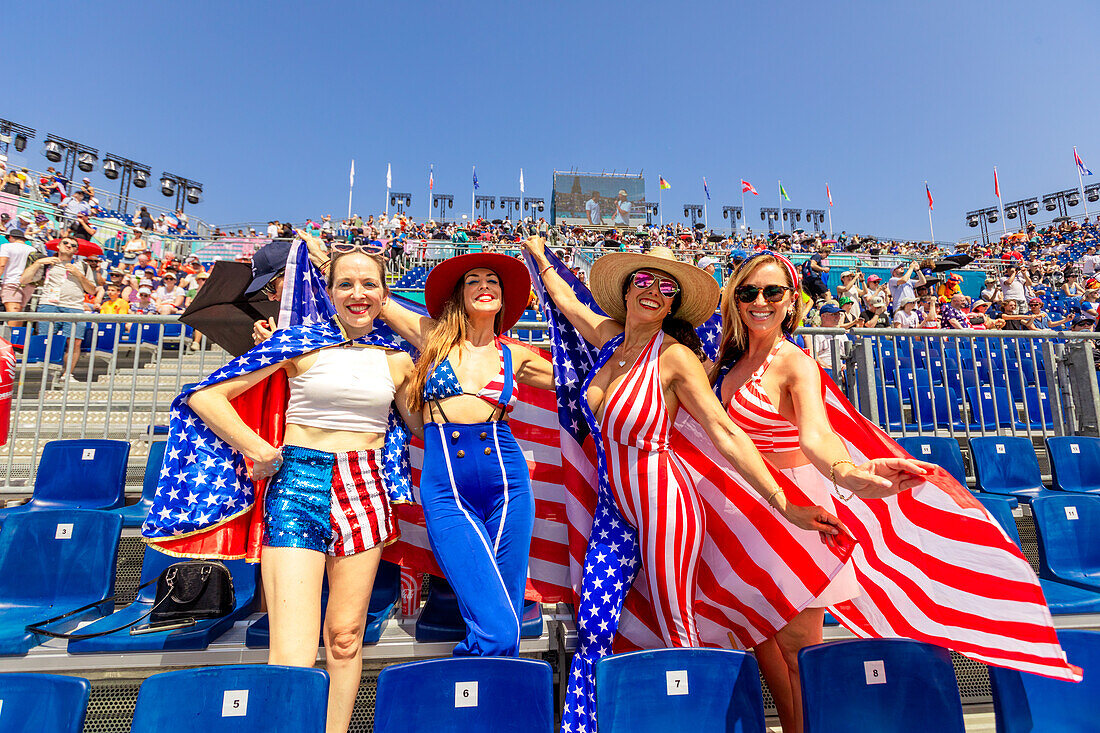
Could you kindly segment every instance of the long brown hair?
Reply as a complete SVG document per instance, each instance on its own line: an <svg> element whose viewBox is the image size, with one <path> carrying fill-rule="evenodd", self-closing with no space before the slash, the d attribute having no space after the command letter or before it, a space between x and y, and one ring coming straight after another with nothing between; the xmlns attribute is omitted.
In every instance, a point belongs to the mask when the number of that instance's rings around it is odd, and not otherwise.
<svg viewBox="0 0 1100 733"><path fill-rule="evenodd" d="M782 323L781 327L784 335L789 337L801 321L804 315L806 307L796 283L792 280L789 268L774 255L765 253L747 259L731 275L723 289L721 304L721 312L723 328L718 358L710 379L714 383L724 368L733 364L745 354L748 344L747 333L737 306L736 291L757 269L768 264L775 264L783 273L787 285L791 288L792 306Z"/></svg>
<svg viewBox="0 0 1100 733"><path fill-rule="evenodd" d="M466 339L470 324L465 308L463 296L466 273L456 283L449 298L444 304L443 311L425 340L424 346L416 363L414 373L408 394L408 404L411 411L423 410L424 405L423 392L429 376L443 359L447 357L452 349L462 344ZM502 292L501 299L501 306L494 319L494 333L500 335L505 305Z"/></svg>

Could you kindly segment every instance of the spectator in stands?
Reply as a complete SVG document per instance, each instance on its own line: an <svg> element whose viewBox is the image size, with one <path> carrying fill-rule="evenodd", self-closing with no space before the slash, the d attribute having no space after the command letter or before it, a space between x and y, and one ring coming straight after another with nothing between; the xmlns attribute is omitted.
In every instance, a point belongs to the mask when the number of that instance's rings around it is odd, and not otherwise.
<svg viewBox="0 0 1100 733"><path fill-rule="evenodd" d="M152 287L147 284L141 284L135 291L130 300L130 312L135 314L150 315L157 313L157 305L152 296Z"/></svg>
<svg viewBox="0 0 1100 733"><path fill-rule="evenodd" d="M22 276L27 267L27 258L35 249L27 244L24 232L19 229L13 229L7 232L5 241L0 246L0 294L4 309L8 312L18 312L23 311L34 291L34 286L28 283L24 285L21 281ZM8 324L13 327L22 327L23 321L9 321Z"/></svg>
<svg viewBox="0 0 1100 733"><path fill-rule="evenodd" d="M1028 301L1029 309L1029 315L1034 316L1029 326L1034 330L1051 330L1068 322L1072 319L1072 315L1068 315L1064 318L1060 319L1054 319L1042 310L1043 302L1040 298L1033 298Z"/></svg>
<svg viewBox="0 0 1100 733"><path fill-rule="evenodd" d="M279 223L273 220L268 222L267 229L266 233L268 238L273 239L277 237L279 233Z"/></svg>
<svg viewBox="0 0 1100 733"><path fill-rule="evenodd" d="M917 261L911 261L908 266L899 265L893 269L892 275L887 284L890 295L890 301L896 309L901 301L905 298L916 298L916 292L912 277L916 274L916 284L926 284L927 281L923 272L919 269Z"/></svg>
<svg viewBox="0 0 1100 733"><path fill-rule="evenodd" d="M921 312L916 309L917 302L917 298L912 296L903 296L900 301L895 306L893 319L895 328L918 328L923 320Z"/></svg>
<svg viewBox="0 0 1100 733"><path fill-rule="evenodd" d="M1078 271L1074 268L1066 269L1064 276L1065 280L1061 290L1064 296L1068 298L1079 298L1084 296L1085 292L1085 288L1080 284Z"/></svg>
<svg viewBox="0 0 1100 733"><path fill-rule="evenodd" d="M85 200L83 191L77 190L72 195L67 198L61 208L65 217L73 222L81 214L88 214L90 211L90 206Z"/></svg>
<svg viewBox="0 0 1100 733"><path fill-rule="evenodd" d="M856 306L856 301L851 297L846 295L841 297L837 300L840 310L839 327L847 329L855 327L859 317L859 312Z"/></svg>
<svg viewBox="0 0 1100 733"><path fill-rule="evenodd" d="M57 256L45 257L37 260L26 268L21 278L21 285L26 286L43 277L42 293L38 302L37 313L84 313L84 295L95 293L94 275L87 266L76 261L78 245L74 238L66 236L59 241ZM67 356L62 381L76 382L73 372L87 324L80 322L55 323L53 330L68 339ZM41 321L38 325L38 333L51 331L51 324Z"/></svg>
<svg viewBox="0 0 1100 733"><path fill-rule="evenodd" d="M970 328L970 322L965 309L968 303L968 297L962 293L957 293L951 300L943 305L941 309L941 319L943 327L951 329L961 330Z"/></svg>
<svg viewBox="0 0 1100 733"><path fill-rule="evenodd" d="M122 295L121 285L114 283L109 283L105 289L105 294L103 300L98 309L100 313L111 314L130 314L129 302Z"/></svg>
<svg viewBox="0 0 1100 733"><path fill-rule="evenodd" d="M135 265L139 255L148 250L148 243L144 238L144 233L142 229L136 227L133 228L129 239L123 248L123 253L121 262L126 265Z"/></svg>
<svg viewBox="0 0 1100 733"><path fill-rule="evenodd" d="M832 375L833 366L832 343L838 344L839 354L844 355L844 346L847 342L847 336L838 334L832 334L822 335L818 334L811 337L812 352L815 360L820 364ZM820 322L820 328L840 328L841 309L836 303L826 302L819 308Z"/></svg>
<svg viewBox="0 0 1100 733"><path fill-rule="evenodd" d="M52 197L59 194L58 184L56 178L56 171L53 166L49 166L45 174L39 179L38 190L43 201L52 202Z"/></svg>
<svg viewBox="0 0 1100 733"><path fill-rule="evenodd" d="M1076 332L1083 332L1092 331L1095 324L1095 319L1083 315L1079 315L1073 319L1071 326L1071 331Z"/></svg>
<svg viewBox="0 0 1100 733"><path fill-rule="evenodd" d="M985 279L983 286L980 292L980 298L990 303L993 303L1001 300L1000 291L1000 284L997 278L989 276Z"/></svg>
<svg viewBox="0 0 1100 733"><path fill-rule="evenodd" d="M2 180L2 189L4 193L19 196L23 195L24 187L23 178L20 177L19 173L13 169L5 174Z"/></svg>
<svg viewBox="0 0 1100 733"><path fill-rule="evenodd" d="M72 236L78 239L90 241L98 229L90 223L88 213L82 213L77 215L76 219L70 225L69 231Z"/></svg>
<svg viewBox="0 0 1100 733"><path fill-rule="evenodd" d="M150 256L148 252L143 252L137 256L137 262L132 269L132 273L140 280L145 279L151 280L157 277L159 273L156 267L152 264Z"/></svg>
<svg viewBox="0 0 1100 733"><path fill-rule="evenodd" d="M841 274L841 281L837 288L837 298L839 300L845 297L855 300L859 299L866 291L864 284L863 273L857 269L849 269Z"/></svg>
<svg viewBox="0 0 1100 733"><path fill-rule="evenodd" d="M177 275L172 271L168 271L163 275L162 284L153 293L153 299L156 305L157 312L162 315L172 315L182 312L186 298L186 291L178 283Z"/></svg>
<svg viewBox="0 0 1100 733"><path fill-rule="evenodd" d="M803 284L802 289L815 301L830 296L827 280L829 270L828 255L832 249L832 245L819 244L815 253L802 265Z"/></svg>
<svg viewBox="0 0 1100 733"><path fill-rule="evenodd" d="M146 231L152 231L155 227L155 223L146 206L141 206L136 217L138 222L137 226Z"/></svg>
<svg viewBox="0 0 1100 733"><path fill-rule="evenodd" d="M968 317L971 329L980 330L992 329L997 327L996 321L989 317L988 312L991 302L984 300L978 300L972 305L970 313Z"/></svg>
<svg viewBox="0 0 1100 733"><path fill-rule="evenodd" d="M1034 319L1029 315L1021 314L1018 305L1018 301L1012 300L1005 300L1002 314L1000 320L1004 322L1000 327L1005 330L1032 330L1030 324Z"/></svg>
<svg viewBox="0 0 1100 733"><path fill-rule="evenodd" d="M1012 300L1017 302L1018 307L1025 304L1027 298L1025 288L1032 285L1029 274L1024 270L1020 270L1015 264L1010 264L1005 267L1003 277L999 280L999 285L1004 301Z"/></svg>
<svg viewBox="0 0 1100 733"><path fill-rule="evenodd" d="M1081 259L1081 264L1084 276L1087 278L1093 276L1100 268L1100 254L1097 254L1096 247L1092 245L1086 247L1085 253Z"/></svg>

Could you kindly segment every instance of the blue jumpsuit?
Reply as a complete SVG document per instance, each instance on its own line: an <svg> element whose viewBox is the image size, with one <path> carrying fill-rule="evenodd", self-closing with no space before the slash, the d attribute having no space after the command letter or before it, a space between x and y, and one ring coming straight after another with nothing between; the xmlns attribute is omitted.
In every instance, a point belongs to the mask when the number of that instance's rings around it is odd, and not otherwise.
<svg viewBox="0 0 1100 733"><path fill-rule="evenodd" d="M497 408L488 422L468 424L448 422L439 401L463 393L448 359L441 361L428 379L423 395L426 405L442 417L443 423L429 422L425 424L425 447L420 492L429 540L439 566L454 589L468 635L454 649L455 656L518 656L529 552L534 522L534 502L527 463L506 421L502 419L513 399L514 383L509 349L498 342L502 365L501 374L475 396L493 397Z"/></svg>

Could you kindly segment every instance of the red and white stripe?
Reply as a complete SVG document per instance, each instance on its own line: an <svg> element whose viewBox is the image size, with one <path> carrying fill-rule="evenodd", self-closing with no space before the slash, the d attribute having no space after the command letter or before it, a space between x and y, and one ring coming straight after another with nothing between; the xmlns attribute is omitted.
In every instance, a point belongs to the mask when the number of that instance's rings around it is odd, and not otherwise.
<svg viewBox="0 0 1100 733"><path fill-rule="evenodd" d="M364 551L387 541L394 535L395 523L380 477L380 450L337 453L331 488L331 503L330 518L333 534L330 544L330 553L336 556L346 556Z"/></svg>
<svg viewBox="0 0 1100 733"><path fill-rule="evenodd" d="M728 413L732 421L742 428L761 452L779 452L797 450L800 446L798 429L787 420L781 416L760 384L761 377L772 361L783 341L779 341L761 365L733 395L728 407Z"/></svg>
<svg viewBox="0 0 1100 733"><path fill-rule="evenodd" d="M854 634L864 637L907 637L949 648L981 662L1066 680L1081 680L1081 669L1069 664L1058 642L1051 617L1036 576L1020 550L969 491L957 483L945 470L937 468L925 483L908 492L884 500L837 502L837 514L858 540L852 556L862 594L829 610ZM830 380L821 375L828 417L856 462L883 457L910 457L890 437L856 411Z"/></svg>

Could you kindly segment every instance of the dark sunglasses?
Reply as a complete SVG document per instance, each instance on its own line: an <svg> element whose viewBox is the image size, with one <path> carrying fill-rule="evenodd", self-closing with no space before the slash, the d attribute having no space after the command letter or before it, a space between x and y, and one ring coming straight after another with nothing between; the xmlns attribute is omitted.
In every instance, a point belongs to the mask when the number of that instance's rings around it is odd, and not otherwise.
<svg viewBox="0 0 1100 733"><path fill-rule="evenodd" d="M381 254L385 248L385 244L378 240L374 240L369 242L332 242L331 249L335 252L345 254L356 252L361 252L370 255L374 255Z"/></svg>
<svg viewBox="0 0 1100 733"><path fill-rule="evenodd" d="M659 277L652 273L644 270L639 270L634 273L632 277L632 282L633 286L641 290L645 290L651 287L655 281L657 283L659 292L664 296L670 298L675 297L680 291L680 285L673 279L665 277Z"/></svg>
<svg viewBox="0 0 1100 733"><path fill-rule="evenodd" d="M738 301L745 303L751 303L756 301L759 294L763 293L765 301L769 303L775 303L781 301L787 291L791 291L794 289L788 286L771 284L761 287L750 285L743 285L738 287L735 292Z"/></svg>

